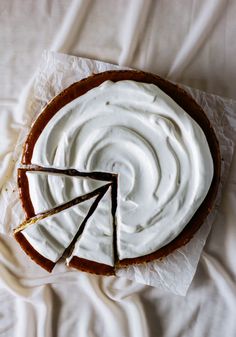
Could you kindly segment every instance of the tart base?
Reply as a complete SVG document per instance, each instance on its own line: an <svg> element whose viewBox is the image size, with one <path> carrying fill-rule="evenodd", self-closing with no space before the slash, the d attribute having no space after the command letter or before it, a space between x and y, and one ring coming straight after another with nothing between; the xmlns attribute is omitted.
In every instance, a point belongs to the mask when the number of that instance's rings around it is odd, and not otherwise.
<svg viewBox="0 0 236 337"><path fill-rule="evenodd" d="M20 245L21 247L28 256L35 262L47 271L50 272L52 271L56 263L55 263L50 260L46 258L36 251L21 232L18 232L14 234L14 236L15 238Z"/></svg>
<svg viewBox="0 0 236 337"><path fill-rule="evenodd" d="M111 266L104 264L96 262L75 256L73 256L68 265L70 267L86 272L98 275L103 275L108 276L115 275L115 268Z"/></svg>

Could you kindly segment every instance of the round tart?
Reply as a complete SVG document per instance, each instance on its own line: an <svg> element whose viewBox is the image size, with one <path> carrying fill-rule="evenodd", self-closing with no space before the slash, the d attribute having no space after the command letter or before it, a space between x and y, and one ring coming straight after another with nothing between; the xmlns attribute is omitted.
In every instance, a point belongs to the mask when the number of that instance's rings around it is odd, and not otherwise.
<svg viewBox="0 0 236 337"><path fill-rule="evenodd" d="M22 161L22 168L18 170L18 179L20 196L27 220L15 230L15 237L29 256L49 272L62 257L67 257L68 266L93 273L107 275L114 274L116 268L151 261L165 256L188 242L203 223L214 203L220 179L220 155L218 141L208 119L200 106L181 88L155 75L139 71L107 71L84 79L72 85L57 96L46 106L32 127L24 147Z"/></svg>

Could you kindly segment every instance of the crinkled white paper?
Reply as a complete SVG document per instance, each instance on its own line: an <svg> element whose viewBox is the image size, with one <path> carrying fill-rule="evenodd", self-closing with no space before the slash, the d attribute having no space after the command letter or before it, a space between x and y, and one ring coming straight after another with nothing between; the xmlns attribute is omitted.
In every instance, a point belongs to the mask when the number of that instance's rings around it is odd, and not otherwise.
<svg viewBox="0 0 236 337"><path fill-rule="evenodd" d="M203 92L188 87L184 87L195 99L202 107L213 125L219 141L222 159L222 173L221 182L216 203L214 209L191 241L186 245L182 247L160 261L156 261L140 265L131 266L121 269L117 272L117 276L125 277L147 285L155 286L179 295L185 295L193 279L202 250L216 215L220 200L222 187L226 179L232 158L234 147L234 138L235 131L230 128L230 120L234 118L233 113L236 109L236 102ZM122 67L99 61L76 57L58 53L45 51L43 55L41 64L35 77L33 90L24 105L27 110L27 119L25 122L25 128L19 136L14 155L15 167L13 174L9 179L2 191L0 201L0 209L2 214L0 232L10 234L15 227L23 220L24 216L17 191L16 169L20 162L22 147L26 137L33 122L36 119L44 105L57 94L71 84L94 73L110 70L129 69Z"/></svg>

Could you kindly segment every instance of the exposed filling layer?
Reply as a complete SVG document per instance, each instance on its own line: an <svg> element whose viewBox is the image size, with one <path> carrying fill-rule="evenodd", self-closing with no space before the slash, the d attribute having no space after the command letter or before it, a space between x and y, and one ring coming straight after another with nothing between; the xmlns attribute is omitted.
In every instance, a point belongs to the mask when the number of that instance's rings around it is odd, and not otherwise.
<svg viewBox="0 0 236 337"><path fill-rule="evenodd" d="M76 99L58 111L48 123L38 138L33 151L32 164L63 169L73 168L80 171L89 172L97 171L117 173L119 177L118 182L117 234L118 254L120 259L137 257L154 252L171 241L182 231L204 199L209 189L213 175L213 164L207 141L203 132L196 122L179 106L168 96L154 85L129 81L120 81L115 83L108 81ZM44 206L37 201L39 208ZM33 199L33 191L30 194ZM70 195L65 194L63 198Z"/></svg>

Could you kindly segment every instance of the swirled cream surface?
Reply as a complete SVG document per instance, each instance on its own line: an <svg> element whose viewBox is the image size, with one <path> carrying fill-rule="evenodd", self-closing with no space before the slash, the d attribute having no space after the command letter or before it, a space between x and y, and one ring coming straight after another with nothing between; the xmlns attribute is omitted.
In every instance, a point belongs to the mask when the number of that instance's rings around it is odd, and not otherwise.
<svg viewBox="0 0 236 337"><path fill-rule="evenodd" d="M35 145L32 158L32 164L61 168L74 168L78 170L87 172L96 171L118 173L118 203L116 219L117 224L118 252L120 259L142 256L153 252L170 242L182 231L204 199L209 189L213 175L213 162L207 141L203 132L196 122L179 106L167 95L154 85L129 81L120 81L115 83L107 81L76 99L58 111L48 123L40 135Z"/></svg>

